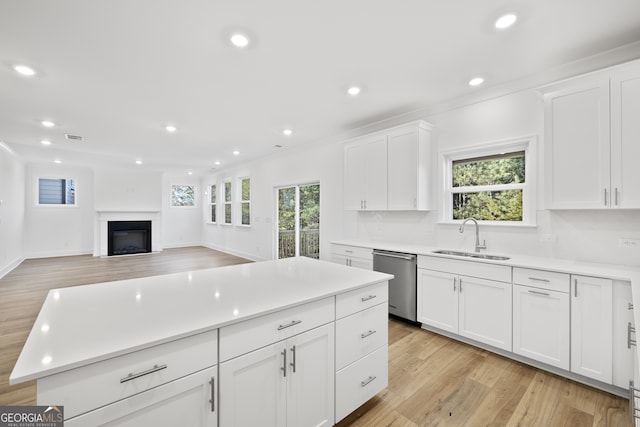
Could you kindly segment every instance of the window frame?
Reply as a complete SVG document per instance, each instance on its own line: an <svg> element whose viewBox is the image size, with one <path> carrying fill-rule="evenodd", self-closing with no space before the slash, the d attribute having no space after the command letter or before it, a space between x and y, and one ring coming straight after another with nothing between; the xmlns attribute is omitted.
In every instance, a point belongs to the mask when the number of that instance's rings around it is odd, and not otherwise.
<svg viewBox="0 0 640 427"><path fill-rule="evenodd" d="M218 223L225 225L233 225L233 183L231 178L222 181L222 186L223 190L222 197L223 215L222 217L223 221ZM227 221L226 211L228 206L230 210L229 221L228 223ZM226 189L227 184L231 187L228 193L229 199L227 202L227 187Z"/></svg>
<svg viewBox="0 0 640 427"><path fill-rule="evenodd" d="M34 181L34 206L46 208L75 208L79 207L79 203L78 180L76 176L63 174L64 177L57 175L44 174L46 175L36 175ZM58 180L73 181L74 197L74 204L64 203L66 204L58 203L40 203L40 179L49 180Z"/></svg>
<svg viewBox="0 0 640 427"><path fill-rule="evenodd" d="M209 184L209 191L208 204L209 208L207 212L207 222L211 224L217 224L218 214L217 210L218 206L218 183ZM211 217L215 214L215 220Z"/></svg>
<svg viewBox="0 0 640 427"><path fill-rule="evenodd" d="M171 184L169 191L169 204L171 208L190 209L196 208L198 204L197 203L197 194L198 189L196 185L188 184ZM188 187L192 188L193 194L193 205L175 205L173 195L174 197L174 187Z"/></svg>
<svg viewBox="0 0 640 427"><path fill-rule="evenodd" d="M238 183L238 200L239 208L237 213L238 217L237 225L244 227L251 227L251 179L248 175L237 179ZM249 180L249 199L243 199L243 193L242 189L244 180ZM243 221L243 207L246 203L249 207L249 223L244 225Z"/></svg>
<svg viewBox="0 0 640 427"><path fill-rule="evenodd" d="M460 224L463 220L453 219L453 194L464 192L477 192L522 189L522 221L478 220L482 224L504 226L536 226L537 194L537 136L530 135L523 137L464 147L452 150L444 151L440 153L442 173L440 175L443 180L441 184L443 195L441 199L441 210L442 214L440 222L447 224ZM487 185L470 187L452 187L452 169L454 161L511 153L525 151L525 179L523 183Z"/></svg>

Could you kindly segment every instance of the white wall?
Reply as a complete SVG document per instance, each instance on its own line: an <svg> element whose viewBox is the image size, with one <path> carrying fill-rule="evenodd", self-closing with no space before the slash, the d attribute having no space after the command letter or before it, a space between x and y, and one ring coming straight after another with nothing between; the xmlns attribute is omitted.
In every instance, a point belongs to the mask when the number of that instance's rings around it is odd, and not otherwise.
<svg viewBox="0 0 640 427"><path fill-rule="evenodd" d="M343 159L342 144L335 142L301 148L286 150L263 159L223 172L206 176L203 180L205 187L217 182L220 194L222 181L232 179L233 184L237 186L237 178L247 176L251 178L251 195L252 223L250 227L216 224L204 224L203 243L210 247L225 250L238 255L258 260L275 258L275 247L276 187L316 182L320 182L320 256L324 259L329 257L329 242L347 235L355 236L355 214L345 214L343 210Z"/></svg>
<svg viewBox="0 0 640 427"><path fill-rule="evenodd" d="M92 253L93 247L94 196L93 173L91 169L60 165L38 164L29 164L26 169L25 190L25 198L24 257L33 258L86 254ZM58 178L74 178L76 186L76 206L37 206L38 186L39 177Z"/></svg>
<svg viewBox="0 0 640 427"><path fill-rule="evenodd" d="M143 169L110 169L96 168L95 173L95 210L100 211L161 211L162 203L162 173L153 171L147 171Z"/></svg>
<svg viewBox="0 0 640 427"><path fill-rule="evenodd" d="M179 247L200 245L202 241L202 234L204 218L202 209L203 197L203 191L200 177L185 175L177 175L165 174L162 179L162 189L161 193L162 203L162 212L161 216L162 230L162 241L163 247ZM196 207L172 207L170 204L170 193L172 185L192 185L196 187Z"/></svg>
<svg viewBox="0 0 640 427"><path fill-rule="evenodd" d="M25 186L25 167L17 156L12 153L4 144L0 143L0 278L20 263L23 259L23 253L22 236L24 228Z"/></svg>

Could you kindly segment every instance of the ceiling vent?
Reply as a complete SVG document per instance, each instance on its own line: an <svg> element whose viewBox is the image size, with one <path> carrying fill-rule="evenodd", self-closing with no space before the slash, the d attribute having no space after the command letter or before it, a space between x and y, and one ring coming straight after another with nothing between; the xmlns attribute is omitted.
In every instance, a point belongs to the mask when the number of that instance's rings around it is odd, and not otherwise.
<svg viewBox="0 0 640 427"><path fill-rule="evenodd" d="M65 134L65 138L68 140L81 142L85 141L83 137L79 135Z"/></svg>

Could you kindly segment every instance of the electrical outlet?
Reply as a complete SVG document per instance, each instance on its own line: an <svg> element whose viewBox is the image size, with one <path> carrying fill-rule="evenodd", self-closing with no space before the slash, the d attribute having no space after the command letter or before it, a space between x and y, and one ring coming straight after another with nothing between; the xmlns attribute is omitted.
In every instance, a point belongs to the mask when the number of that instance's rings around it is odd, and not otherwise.
<svg viewBox="0 0 640 427"><path fill-rule="evenodd" d="M619 247L622 248L640 248L640 239L626 238L622 238L620 239L619 240Z"/></svg>
<svg viewBox="0 0 640 427"><path fill-rule="evenodd" d="M540 242L551 243L556 243L557 241L557 235L555 234L544 234L540 235Z"/></svg>

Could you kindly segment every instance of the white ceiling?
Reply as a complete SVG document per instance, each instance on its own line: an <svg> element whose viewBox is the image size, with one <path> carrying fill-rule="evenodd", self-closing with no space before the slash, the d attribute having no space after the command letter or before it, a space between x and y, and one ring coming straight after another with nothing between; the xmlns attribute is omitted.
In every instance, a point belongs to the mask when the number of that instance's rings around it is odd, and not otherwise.
<svg viewBox="0 0 640 427"><path fill-rule="evenodd" d="M56 157L66 164L132 165L137 158L144 162L141 168L200 173L211 170L216 160L224 167L301 144L311 144L390 117L444 105L456 99L490 96L492 88L506 87L574 61L640 40L640 1L634 0L207 0L0 0L0 139L28 161L52 161ZM496 17L509 10L518 13L519 20L513 28L499 32L492 27ZM242 50L232 47L226 37L237 29L249 33L253 44ZM19 76L11 67L19 62L37 69L36 77ZM483 87L473 89L466 83L477 74L486 78ZM363 92L355 99L345 94L350 84L362 85ZM66 142L64 133L83 135L85 142ZM46 118L59 125L48 130L39 123ZM285 138L281 131L288 126L295 130L293 135ZM173 123L179 130L171 135L163 128ZM49 138L54 144L44 148L40 140Z"/></svg>

